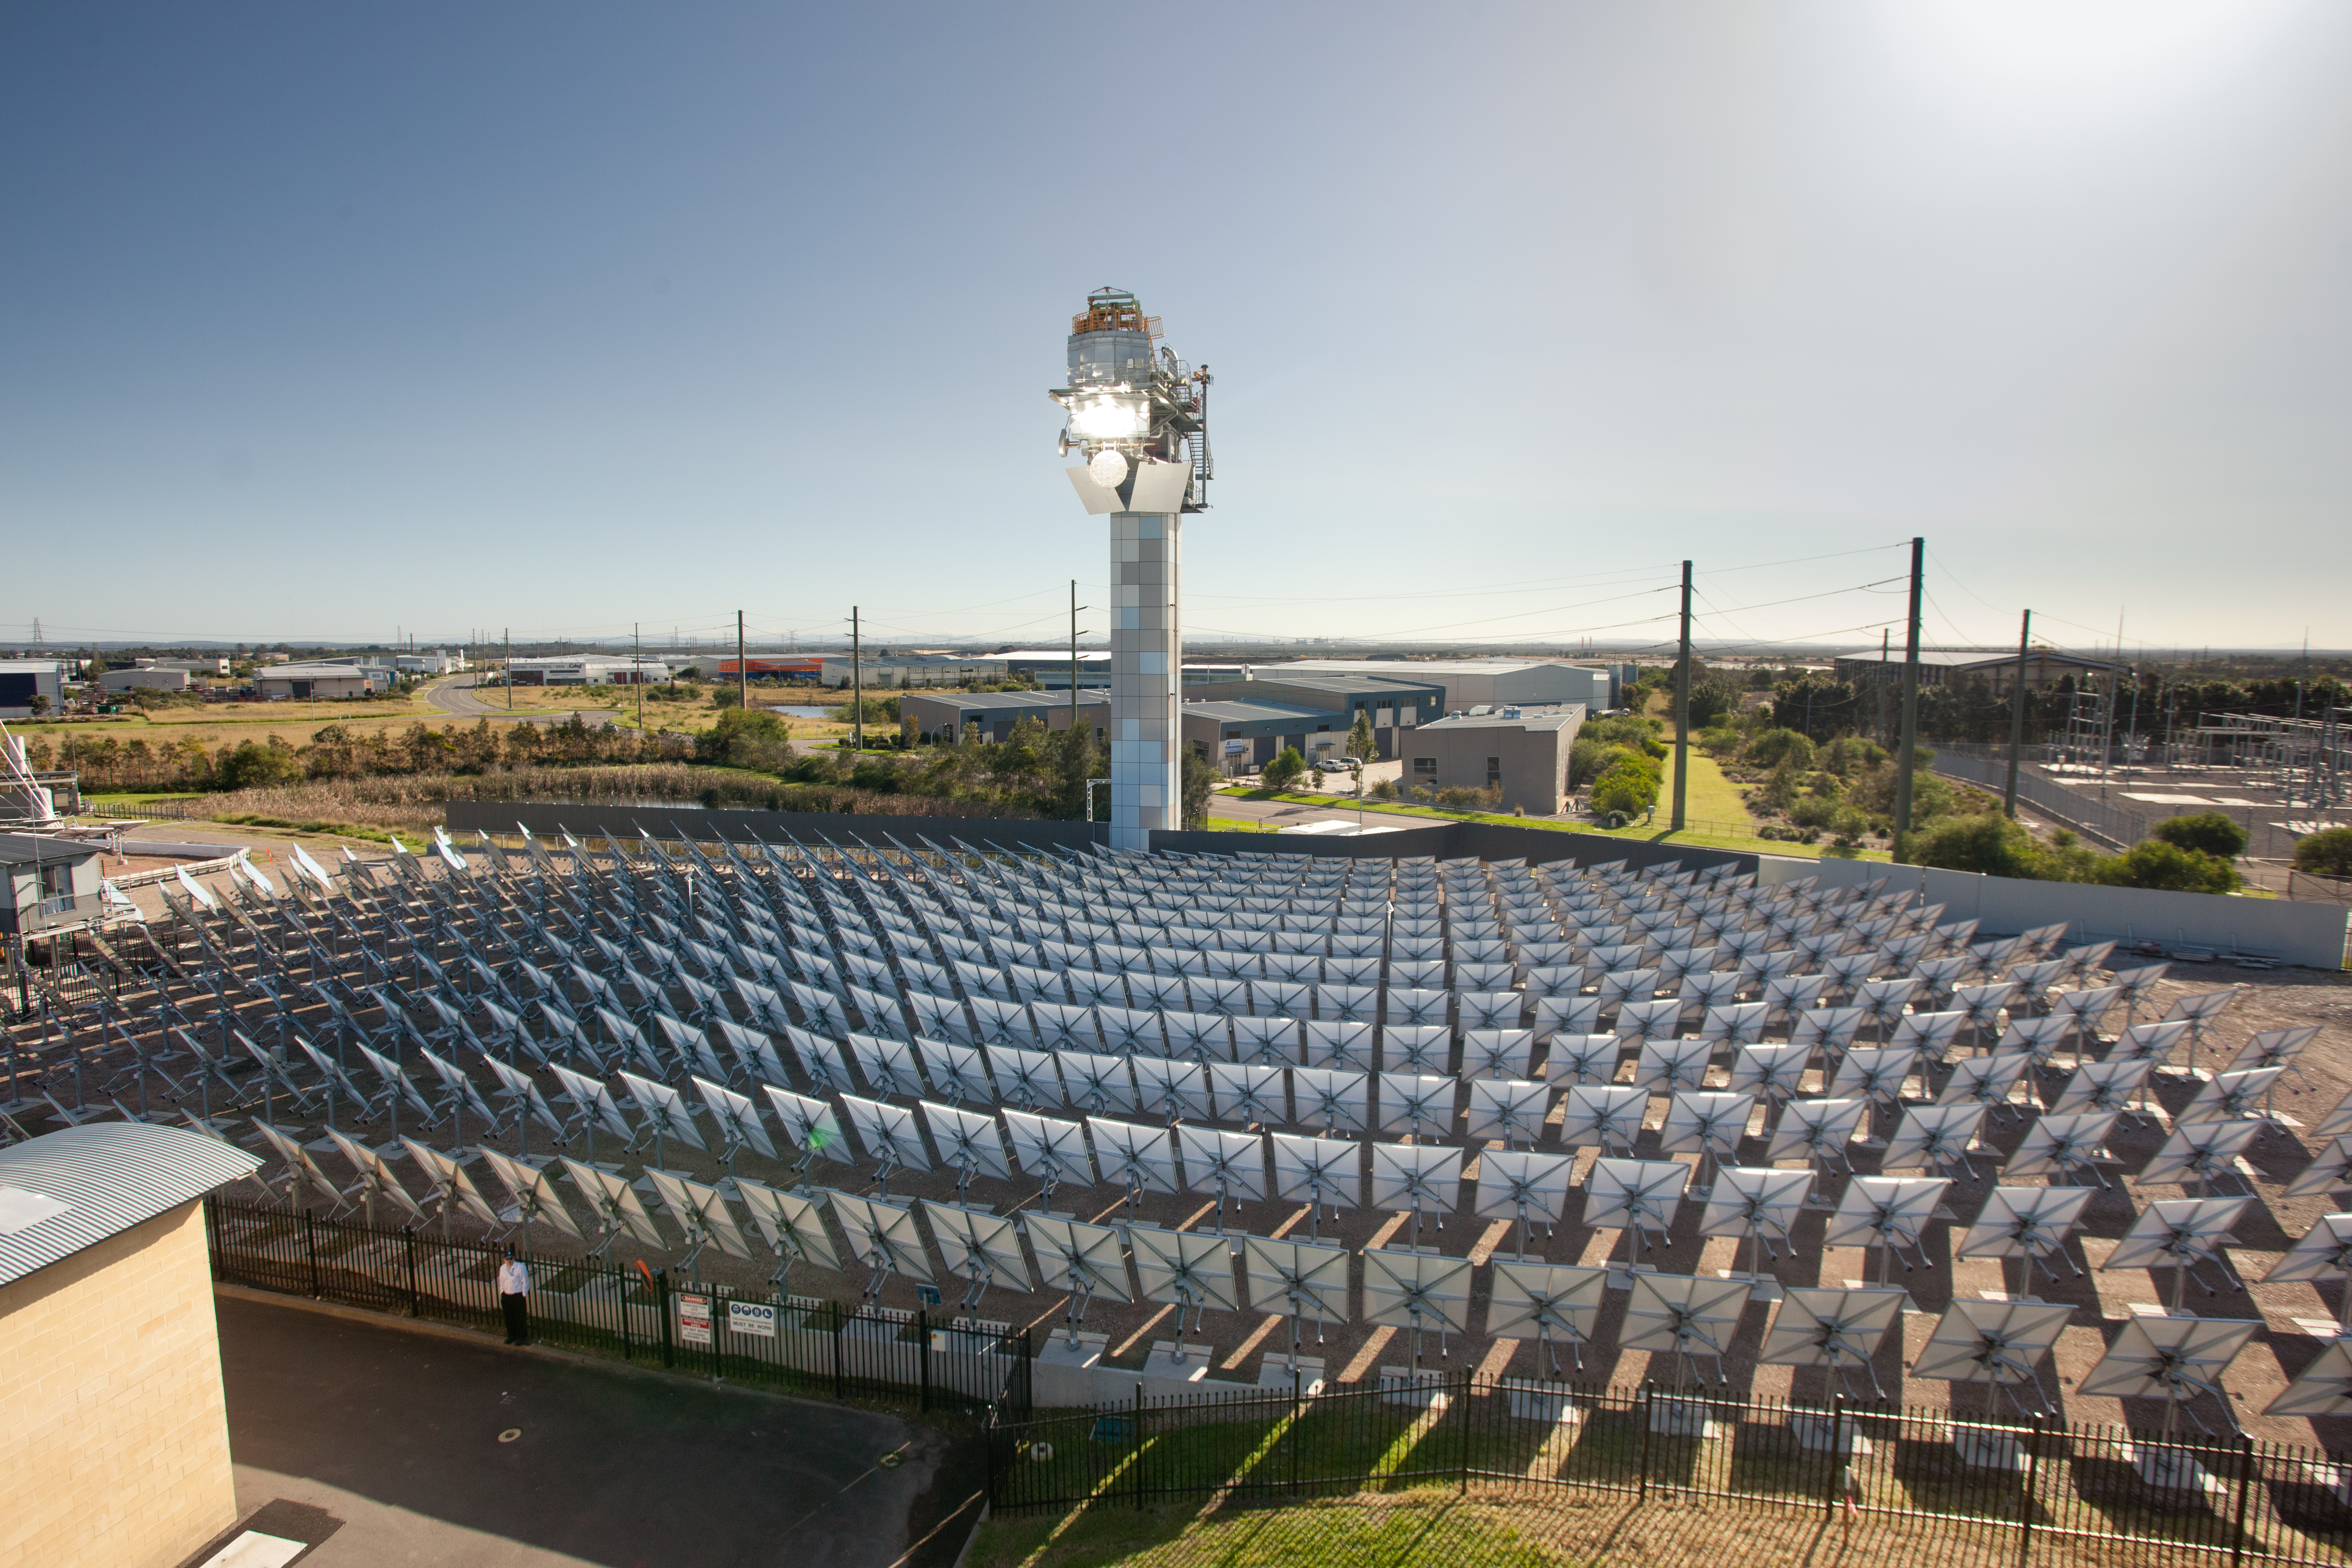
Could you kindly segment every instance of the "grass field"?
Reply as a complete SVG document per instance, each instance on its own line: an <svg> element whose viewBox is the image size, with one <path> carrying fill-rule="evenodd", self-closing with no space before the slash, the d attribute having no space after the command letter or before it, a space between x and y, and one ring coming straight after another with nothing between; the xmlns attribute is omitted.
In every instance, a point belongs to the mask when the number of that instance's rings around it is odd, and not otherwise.
<svg viewBox="0 0 2352 1568"><path fill-rule="evenodd" d="M1693 749L1686 814L1690 826L1678 834L1664 827L1670 818L1675 763L1671 752L1665 763L1656 821L1611 830L1586 821L1517 816L1370 801L1364 803L1368 811L1444 821L1475 821L1549 830L1595 834L1654 843L1678 844L1742 852L1817 858L1825 856L1885 862L1892 858L1885 850L1841 851L1821 844L1808 845L1758 838L1738 788L1714 761ZM1342 809L1355 809L1355 797L1262 791L1243 792L1245 798L1276 800Z"/></svg>

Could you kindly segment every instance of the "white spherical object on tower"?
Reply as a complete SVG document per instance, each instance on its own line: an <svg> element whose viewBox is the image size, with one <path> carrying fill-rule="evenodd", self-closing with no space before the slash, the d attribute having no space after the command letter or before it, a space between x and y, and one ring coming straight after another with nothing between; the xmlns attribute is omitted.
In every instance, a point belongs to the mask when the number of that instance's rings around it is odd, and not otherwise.
<svg viewBox="0 0 2352 1568"><path fill-rule="evenodd" d="M1128 458L1116 448L1105 448L1096 453L1088 461L1089 475L1099 484L1106 488L1114 489L1125 481L1129 472Z"/></svg>

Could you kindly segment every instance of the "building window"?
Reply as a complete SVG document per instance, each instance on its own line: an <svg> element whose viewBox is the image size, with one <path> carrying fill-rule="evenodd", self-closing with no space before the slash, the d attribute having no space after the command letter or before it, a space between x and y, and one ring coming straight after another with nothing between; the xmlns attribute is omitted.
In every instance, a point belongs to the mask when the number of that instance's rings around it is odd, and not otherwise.
<svg viewBox="0 0 2352 1568"><path fill-rule="evenodd" d="M1490 788L1500 784L1501 779L1501 763L1498 757L1488 757L1486 761L1486 769L1487 784Z"/></svg>
<svg viewBox="0 0 2352 1568"><path fill-rule="evenodd" d="M1437 773L1437 759L1433 757L1413 757L1412 767L1416 778L1425 777L1433 780Z"/></svg>

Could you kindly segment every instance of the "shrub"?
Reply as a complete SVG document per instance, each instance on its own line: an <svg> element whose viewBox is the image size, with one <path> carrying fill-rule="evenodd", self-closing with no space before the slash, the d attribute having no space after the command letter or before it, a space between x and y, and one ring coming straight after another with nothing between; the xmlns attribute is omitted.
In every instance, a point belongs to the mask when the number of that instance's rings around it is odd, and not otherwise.
<svg viewBox="0 0 2352 1568"><path fill-rule="evenodd" d="M2157 824L2152 832L2155 838L2184 849L2194 850L2226 860L2234 859L2244 852L2249 836L2241 825L2220 811L2175 816Z"/></svg>
<svg viewBox="0 0 2352 1568"><path fill-rule="evenodd" d="M1719 759L1737 751L1742 740L1740 731L1727 726L1705 729L1695 737L1695 742L1706 755Z"/></svg>
<svg viewBox="0 0 2352 1568"><path fill-rule="evenodd" d="M2352 827L2335 827L2305 837L2295 846L2294 864L2295 868L2308 874L2336 877L2352 877Z"/></svg>
<svg viewBox="0 0 2352 1568"><path fill-rule="evenodd" d="M1591 795L1591 806L1595 813L1607 815L1622 813L1629 816L1649 811L1654 806L1659 792L1658 780L1634 769L1615 767L1593 784Z"/></svg>
<svg viewBox="0 0 2352 1568"><path fill-rule="evenodd" d="M1808 769L1812 766L1816 753L1815 744L1797 731L1782 728L1763 730L1750 740L1746 754L1748 761L1758 766L1775 767L1786 758L1793 757L1796 769Z"/></svg>
<svg viewBox="0 0 2352 1568"><path fill-rule="evenodd" d="M248 741L240 743L219 763L217 776L221 789L233 790L276 787L298 782L304 777L304 768L292 751L282 744L266 745Z"/></svg>
<svg viewBox="0 0 2352 1568"><path fill-rule="evenodd" d="M1904 837L1894 853L1897 862L2020 879L2039 879L2044 876L2040 852L2024 828L2004 816L1990 814L1952 817Z"/></svg>
<svg viewBox="0 0 2352 1568"><path fill-rule="evenodd" d="M1384 778L1372 784L1368 791L1369 798L1391 802L1398 798L1399 791L1397 780Z"/></svg>
<svg viewBox="0 0 2352 1568"><path fill-rule="evenodd" d="M1296 748L1286 746L1278 754L1265 764L1261 776L1266 787L1280 790L1290 788L1306 773L1307 765L1304 757Z"/></svg>
<svg viewBox="0 0 2352 1568"><path fill-rule="evenodd" d="M2226 861L2205 852L2151 838L2135 845L2122 856L2100 858L2087 879L2109 885L2157 889L2224 893L2235 890L2242 881L2236 870Z"/></svg>

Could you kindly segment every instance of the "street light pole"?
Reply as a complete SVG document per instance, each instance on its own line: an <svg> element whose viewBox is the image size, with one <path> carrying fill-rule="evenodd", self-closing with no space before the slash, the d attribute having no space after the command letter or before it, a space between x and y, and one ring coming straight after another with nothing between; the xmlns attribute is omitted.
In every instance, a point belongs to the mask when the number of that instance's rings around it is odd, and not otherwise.
<svg viewBox="0 0 2352 1568"><path fill-rule="evenodd" d="M862 753L863 747L862 708L862 673L859 608L854 605L852 617L853 637L853 749Z"/></svg>

